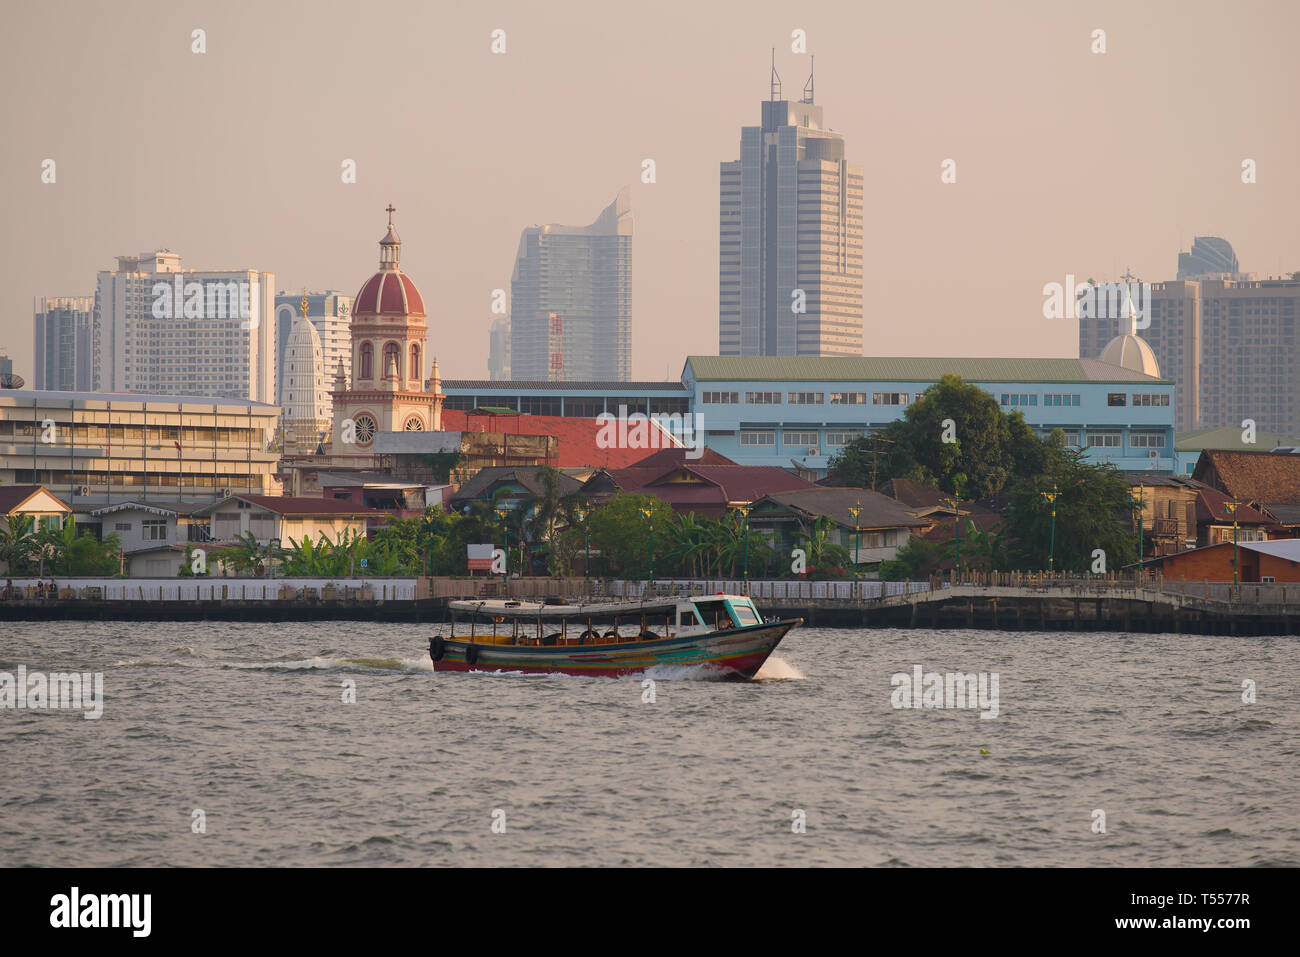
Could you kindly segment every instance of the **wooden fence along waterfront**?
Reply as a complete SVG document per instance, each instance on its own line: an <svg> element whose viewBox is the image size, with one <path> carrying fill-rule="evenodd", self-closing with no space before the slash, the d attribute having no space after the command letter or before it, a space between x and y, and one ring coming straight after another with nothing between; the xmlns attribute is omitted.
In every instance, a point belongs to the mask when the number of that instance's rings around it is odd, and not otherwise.
<svg viewBox="0 0 1300 957"><path fill-rule="evenodd" d="M802 617L810 625L860 627L1144 631L1289 634L1300 627L1300 584L1165 581L1153 574L1089 576L1063 574L968 572L959 578L909 582L773 580L623 580L450 578L336 579L142 579L88 578L57 580L57 596L36 588L38 579L13 579L8 598L0 598L0 619L58 618L144 620L272 620L353 619L404 622L443 620L449 599L483 597L562 601L749 593L768 617Z"/></svg>

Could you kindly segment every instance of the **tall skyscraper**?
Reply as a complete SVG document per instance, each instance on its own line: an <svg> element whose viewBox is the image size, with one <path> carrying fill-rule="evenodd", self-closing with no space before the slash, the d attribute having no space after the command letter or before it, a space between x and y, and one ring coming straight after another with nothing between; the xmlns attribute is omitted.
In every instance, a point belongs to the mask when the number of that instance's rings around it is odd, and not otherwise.
<svg viewBox="0 0 1300 957"><path fill-rule="evenodd" d="M1240 426L1244 419L1254 420L1257 430L1300 435L1300 383L1295 372L1300 366L1300 280L1231 280L1219 279L1200 281L1201 352L1200 385L1200 418L1205 427Z"/></svg>
<svg viewBox="0 0 1300 957"><path fill-rule="evenodd" d="M1294 373L1300 362L1300 279L1205 279L1152 283L1150 325L1138 332L1155 354L1163 376L1175 382L1176 428L1179 432L1225 426L1241 427L1244 419L1254 420L1258 432L1300 433L1300 385ZM1093 358L1116 333L1117 323L1114 317L1079 319L1079 356Z"/></svg>
<svg viewBox="0 0 1300 957"><path fill-rule="evenodd" d="M1217 237L1202 236L1195 238L1190 252L1180 252L1178 258L1177 280L1191 280L1213 278L1248 278L1240 273L1238 260L1229 241Z"/></svg>
<svg viewBox="0 0 1300 957"><path fill-rule="evenodd" d="M574 227L554 224L523 229L512 278L509 363L510 375L517 380L629 380L631 376L631 284L633 217L630 211L629 191L625 186L590 226Z"/></svg>
<svg viewBox="0 0 1300 957"><path fill-rule="evenodd" d="M273 404L277 401L275 373L274 275L256 270L181 270L179 254L163 250L118 258L116 270L99 272L93 310L94 391L229 397Z"/></svg>
<svg viewBox="0 0 1300 957"><path fill-rule="evenodd" d="M93 345L92 326L93 306L91 297L43 298L35 300L33 333L34 353L34 388L38 390L63 391L90 391L93 383Z"/></svg>
<svg viewBox="0 0 1300 957"><path fill-rule="evenodd" d="M489 380L510 380L511 374L510 337L512 333L509 316L498 316L493 321L490 328Z"/></svg>
<svg viewBox="0 0 1300 957"><path fill-rule="evenodd" d="M863 276L862 272L863 170L846 162L843 135L823 127L822 108L814 104L811 74L799 103L782 98L780 80L773 63L770 101L762 103L761 125L741 128L740 159L721 163L720 206L719 351L721 355L818 355L861 356L863 341Z"/></svg>

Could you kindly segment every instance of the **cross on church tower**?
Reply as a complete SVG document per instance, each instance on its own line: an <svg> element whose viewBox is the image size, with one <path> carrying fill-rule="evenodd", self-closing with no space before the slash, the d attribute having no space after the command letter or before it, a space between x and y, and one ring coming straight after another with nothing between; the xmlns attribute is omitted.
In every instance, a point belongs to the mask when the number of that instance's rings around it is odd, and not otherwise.
<svg viewBox="0 0 1300 957"><path fill-rule="evenodd" d="M389 215L389 219L388 223L389 227L392 227L392 215L395 211L395 207L391 203L386 207L386 211Z"/></svg>

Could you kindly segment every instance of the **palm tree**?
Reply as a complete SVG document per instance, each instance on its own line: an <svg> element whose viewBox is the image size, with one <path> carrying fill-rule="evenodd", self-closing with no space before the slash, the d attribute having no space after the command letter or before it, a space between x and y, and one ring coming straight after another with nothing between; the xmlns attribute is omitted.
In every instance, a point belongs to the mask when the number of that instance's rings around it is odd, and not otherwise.
<svg viewBox="0 0 1300 957"><path fill-rule="evenodd" d="M836 568L842 570L852 563L852 556L847 548L830 540L831 533L838 528L835 522L826 515L819 515L810 528L804 525L806 539L807 565L809 569Z"/></svg>
<svg viewBox="0 0 1300 957"><path fill-rule="evenodd" d="M4 561L10 574L17 574L28 566L32 555L38 545L34 517L28 514L8 515L7 526L0 528L0 561Z"/></svg>
<svg viewBox="0 0 1300 957"><path fill-rule="evenodd" d="M236 539L235 544L221 554L222 561L237 571L249 570L260 576L265 568L264 558L268 557L269 547L261 545L251 531L244 533Z"/></svg>
<svg viewBox="0 0 1300 957"><path fill-rule="evenodd" d="M697 519L693 512L682 515L678 515L666 531L667 544L666 555L669 561L675 563L687 577L703 577L702 568L705 557L709 554L712 548L707 527Z"/></svg>

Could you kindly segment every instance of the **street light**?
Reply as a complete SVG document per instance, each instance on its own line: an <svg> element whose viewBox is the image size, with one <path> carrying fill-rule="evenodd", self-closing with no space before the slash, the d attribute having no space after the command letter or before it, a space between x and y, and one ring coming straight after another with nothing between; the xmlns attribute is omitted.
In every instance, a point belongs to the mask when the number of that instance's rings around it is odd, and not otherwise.
<svg viewBox="0 0 1300 957"><path fill-rule="evenodd" d="M960 518L959 501L954 497L949 497L941 500L943 504L949 505L954 510L954 526L956 535L955 540L955 564L954 573L956 581L960 581Z"/></svg>
<svg viewBox="0 0 1300 957"><path fill-rule="evenodd" d="M855 534L854 541L853 561L855 581L855 590L858 590L857 580L859 579L859 534L860 530L858 522L858 518L861 511L861 505L860 500L856 502L855 506L848 509L854 520L854 530Z"/></svg>
<svg viewBox="0 0 1300 957"><path fill-rule="evenodd" d="M745 594L748 594L748 549L749 527L748 516L753 507L752 504L748 506L737 506L742 515L744 520L743 578Z"/></svg>
<svg viewBox="0 0 1300 957"><path fill-rule="evenodd" d="M1144 486L1139 486L1139 490L1135 492L1130 488L1130 495L1135 507L1137 518L1139 545L1138 560L1140 565L1144 558L1144 541L1143 537L1144 513Z"/></svg>
<svg viewBox="0 0 1300 957"><path fill-rule="evenodd" d="M649 508L641 508L640 512L648 520L649 534L649 560L650 566L649 570L650 584L653 584L654 578L654 542L653 511Z"/></svg>
<svg viewBox="0 0 1300 957"><path fill-rule="evenodd" d="M504 589L506 597L509 597L509 573L508 569L509 559L508 526L506 520L509 514L509 509L505 507L498 507L493 510L501 518L504 536L504 546L505 560L503 572Z"/></svg>
<svg viewBox="0 0 1300 957"><path fill-rule="evenodd" d="M1039 492L1051 505L1051 534L1049 548L1049 573L1054 570L1054 533L1056 513L1056 501L1060 494L1056 484L1054 483L1052 492Z"/></svg>
<svg viewBox="0 0 1300 957"><path fill-rule="evenodd" d="M588 511L583 508L577 508L574 512L575 517L582 528L584 533L585 549L584 576L589 584L590 579L590 540L589 535L590 529L587 523Z"/></svg>
<svg viewBox="0 0 1300 957"><path fill-rule="evenodd" d="M1233 561L1234 581L1234 592L1239 584L1238 545L1238 509L1245 503L1238 501L1235 497L1230 501L1224 503L1224 513L1233 515L1233 533L1234 555Z"/></svg>

